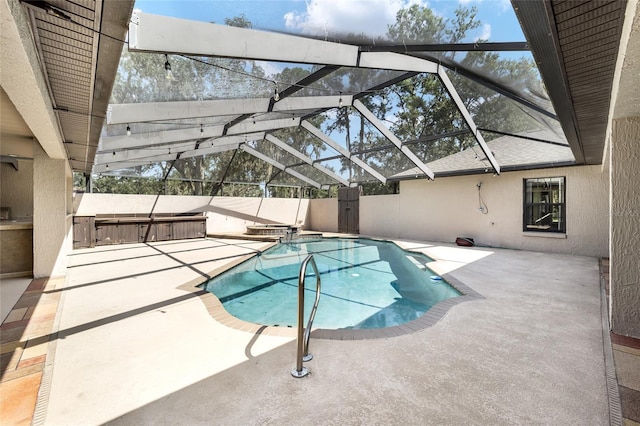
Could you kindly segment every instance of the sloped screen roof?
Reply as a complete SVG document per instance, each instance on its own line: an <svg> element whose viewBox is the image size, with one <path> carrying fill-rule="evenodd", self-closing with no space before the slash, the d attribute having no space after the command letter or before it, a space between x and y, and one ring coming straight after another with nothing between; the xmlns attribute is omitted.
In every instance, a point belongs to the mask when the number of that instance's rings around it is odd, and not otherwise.
<svg viewBox="0 0 640 426"><path fill-rule="evenodd" d="M370 35L328 31L321 37L291 27L289 33L253 29L247 19L229 20L227 26L134 11L129 34L129 47L123 53L93 173L173 179L186 182L201 182L190 187L193 193L213 193L221 183L304 186L320 188L411 178L430 178L450 174L490 172L552 164L569 164L574 161L522 33L515 33L516 40L494 41L473 37L482 26L474 9L460 9L444 19L426 6L416 5L399 10L384 34Z"/></svg>

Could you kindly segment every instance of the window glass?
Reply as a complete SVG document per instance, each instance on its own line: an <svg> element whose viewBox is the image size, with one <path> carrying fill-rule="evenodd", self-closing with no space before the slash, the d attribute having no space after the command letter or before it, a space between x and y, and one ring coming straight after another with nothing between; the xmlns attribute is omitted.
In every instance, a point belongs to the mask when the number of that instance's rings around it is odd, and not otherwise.
<svg viewBox="0 0 640 426"><path fill-rule="evenodd" d="M565 189L565 177L547 178L524 179L524 222L523 227L524 231L549 232L566 232Z"/></svg>

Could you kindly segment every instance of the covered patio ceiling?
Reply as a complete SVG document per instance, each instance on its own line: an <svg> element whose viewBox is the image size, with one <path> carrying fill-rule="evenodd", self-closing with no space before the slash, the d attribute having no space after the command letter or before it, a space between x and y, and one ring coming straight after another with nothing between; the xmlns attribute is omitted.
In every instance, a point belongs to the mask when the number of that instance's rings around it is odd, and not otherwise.
<svg viewBox="0 0 640 426"><path fill-rule="evenodd" d="M166 175L177 162L229 152L251 156L257 163L266 163L273 174L263 181L289 176L287 183L320 188L330 185L354 186L361 183L484 172L577 164L597 164L602 161L613 69L617 58L617 47L624 18L624 2L588 2L589 6L572 2L514 1L512 5L524 31L522 39L505 42L441 43L430 40L367 40L351 35L333 35L322 40L300 34L286 34L159 16L137 11L130 16L128 54L154 57L160 68L173 65L172 78L182 78L179 62L193 62L202 67L209 66L238 77L212 97L213 81L191 86L196 91L176 97L171 93L158 93L135 102L106 104L105 90L113 87L115 52L120 50L123 18L131 13L132 2L60 2L22 2L27 8L49 86L72 169L78 172L129 175L157 166ZM397 136L397 104L385 113L373 110L415 77L429 75L452 106L451 127L412 137ZM482 51L500 55L531 54L541 73L538 85L509 80L508 73L470 64L464 59ZM527 125L521 132L500 127L470 103L469 92L483 92L479 102L495 101L503 108L517 111ZM62 63L82 59L61 57L79 54L75 35L99 37L91 44L87 39L87 77L72 75L70 70L56 74ZM435 168L432 163L453 154L439 154L429 150L448 140L479 162L475 168L468 162L440 161ZM306 71L295 78L256 73L246 65L258 63ZM518 144L506 144L515 137L527 142L532 157L511 161ZM351 117L352 124L336 131L335 121L342 115ZM213 180L224 178L230 164L221 164ZM57 56L47 52L52 39L57 43ZM71 83L79 78L88 82L87 90ZM93 19L78 30L75 20ZM63 103L72 99L79 103L76 109ZM64 32L50 37L52 30ZM224 68L241 63L240 68Z"/></svg>
<svg viewBox="0 0 640 426"><path fill-rule="evenodd" d="M93 164L127 28L128 21L133 9L133 0L106 1L100 0L59 0L45 1L23 0L7 0L9 14L3 16L3 42L7 43L8 51L3 50L3 56L10 53L13 60L3 60L3 86L21 114L26 120L45 151L53 158L67 158L73 171L90 172ZM38 64L44 78L44 84L39 95L44 96L50 110L45 113L35 108L30 97L28 78L20 70L19 61L14 51L27 41L35 45L30 66L36 68L34 62ZM4 24L8 15L12 16L16 30L15 40L9 37L14 34ZM52 118L49 132L33 130L41 123L47 123ZM14 72L21 82L16 84L9 80ZM26 55L31 56L31 49L27 49Z"/></svg>

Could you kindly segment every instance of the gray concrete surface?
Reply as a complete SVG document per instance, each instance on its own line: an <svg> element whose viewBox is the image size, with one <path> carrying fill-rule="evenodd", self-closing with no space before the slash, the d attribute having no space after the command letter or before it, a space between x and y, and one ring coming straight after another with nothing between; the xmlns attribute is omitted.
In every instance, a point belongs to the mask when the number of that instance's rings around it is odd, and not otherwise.
<svg viewBox="0 0 640 426"><path fill-rule="evenodd" d="M265 243L212 240L114 247L76 252L71 256L61 314L61 331L57 346L46 424L221 424L342 424L579 424L600 425L609 422L604 366L597 258L405 242L400 244L425 252L436 260L431 266L439 274L450 274L487 298L455 305L436 326L412 334L388 339L349 341L312 339L310 346L315 358L307 364L312 374L304 379L292 379L289 371L294 367L295 343L292 339L246 333L223 326L210 317L200 300L175 287Z"/></svg>

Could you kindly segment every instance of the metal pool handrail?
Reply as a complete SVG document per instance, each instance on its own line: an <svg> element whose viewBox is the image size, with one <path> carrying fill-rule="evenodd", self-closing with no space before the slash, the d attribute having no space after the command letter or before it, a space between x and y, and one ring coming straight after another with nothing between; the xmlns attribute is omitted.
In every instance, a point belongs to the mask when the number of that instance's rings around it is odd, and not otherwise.
<svg viewBox="0 0 640 426"><path fill-rule="evenodd" d="M303 361L308 361L313 358L312 354L309 354L308 349L310 334L320 297L321 285L321 278L315 261L312 254L309 254L306 259L302 262L299 274L298 283L298 321L297 344L297 351L296 368L291 371L292 376L298 378L306 376L309 372L303 365ZM307 266L310 262L316 276L316 296L306 329L304 327L304 285Z"/></svg>

